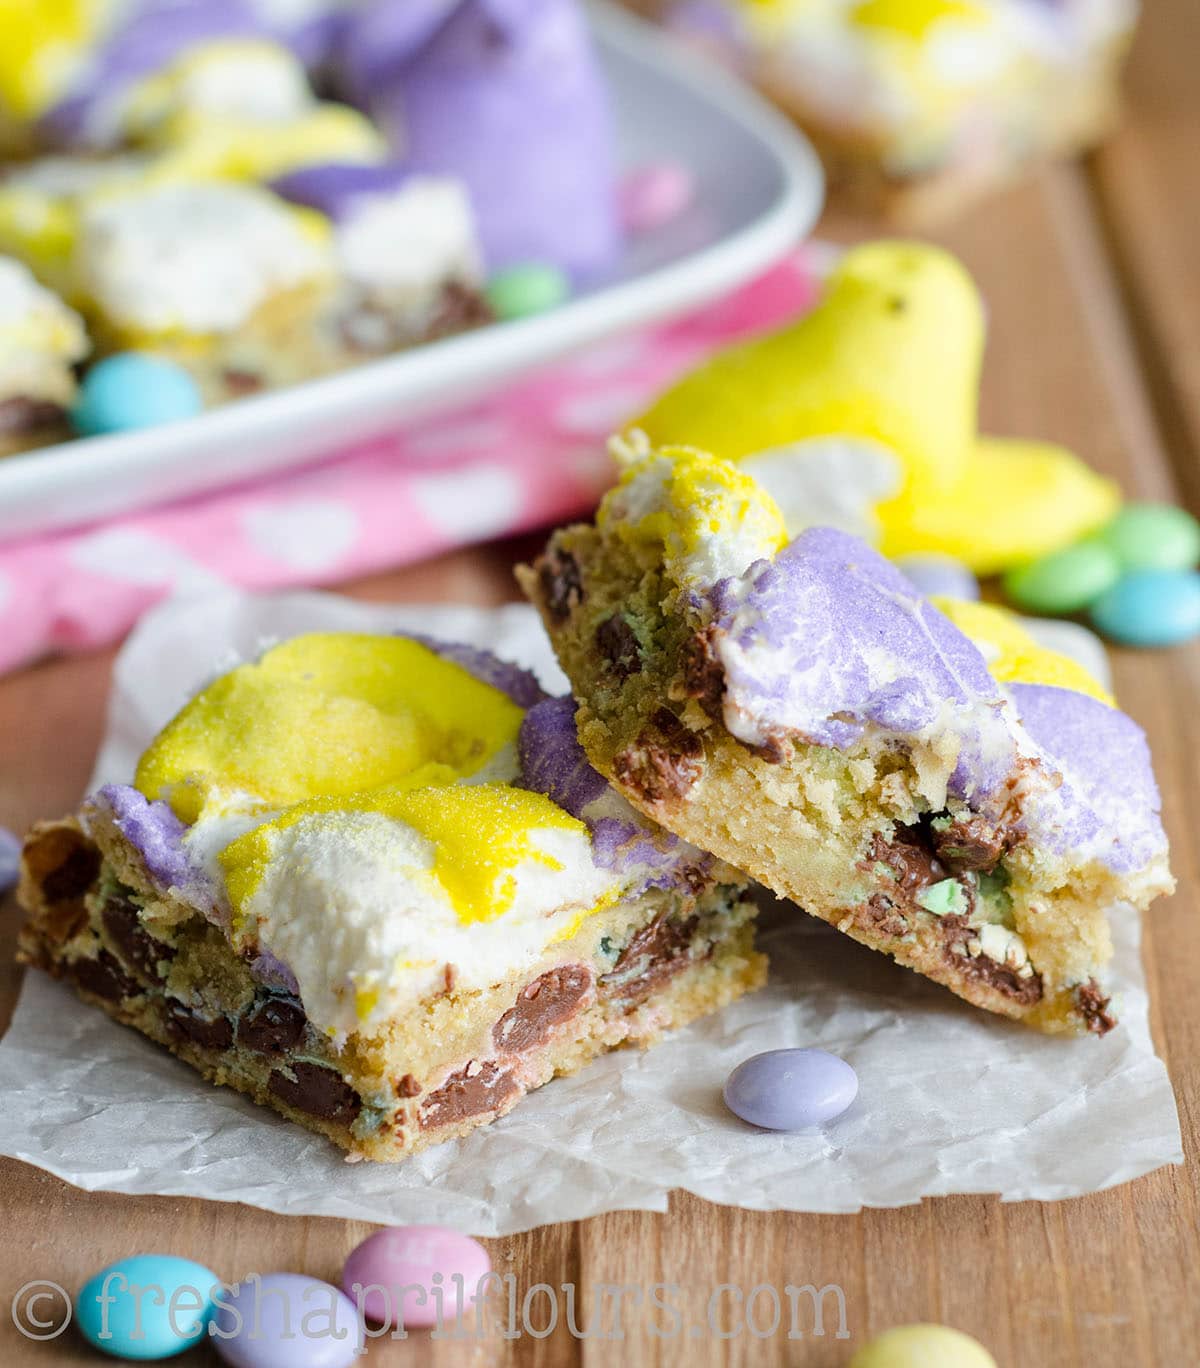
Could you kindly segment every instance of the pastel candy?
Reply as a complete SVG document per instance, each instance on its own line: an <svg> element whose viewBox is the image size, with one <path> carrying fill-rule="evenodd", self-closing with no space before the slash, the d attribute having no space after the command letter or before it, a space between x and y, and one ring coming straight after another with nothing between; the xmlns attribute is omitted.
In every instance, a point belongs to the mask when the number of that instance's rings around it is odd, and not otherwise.
<svg viewBox="0 0 1200 1368"><path fill-rule="evenodd" d="M1004 580L1004 592L1018 607L1049 615L1066 615L1082 610L1111 588L1120 576L1121 568L1116 555L1102 540L1094 539L1085 541L1009 571Z"/></svg>
<svg viewBox="0 0 1200 1368"><path fill-rule="evenodd" d="M15 885L19 873L21 842L15 833L5 827L0 826L0 896Z"/></svg>
<svg viewBox="0 0 1200 1368"><path fill-rule="evenodd" d="M770 1051L753 1056L733 1070L724 1087L724 1100L733 1114L752 1124L771 1130L790 1131L823 1124L844 1112L856 1098L859 1082L853 1068L839 1057L820 1049L789 1048Z"/></svg>
<svg viewBox="0 0 1200 1368"><path fill-rule="evenodd" d="M196 383L184 369L165 359L138 352L127 352L108 357L93 366L84 377L76 403L71 413L72 426L82 435L102 435L148 427L193 416L201 411L203 403Z"/></svg>
<svg viewBox="0 0 1200 1368"><path fill-rule="evenodd" d="M381 1230L357 1246L346 1259L342 1281L344 1291L376 1324L424 1327L455 1320L460 1302L469 1311L480 1281L492 1266L487 1250L474 1239L450 1229L425 1224Z"/></svg>
<svg viewBox="0 0 1200 1368"><path fill-rule="evenodd" d="M1137 503L1126 505L1097 536L1115 554L1123 569L1193 569L1200 561L1200 523L1184 509L1166 504Z"/></svg>
<svg viewBox="0 0 1200 1368"><path fill-rule="evenodd" d="M289 1273L270 1273L248 1279L223 1295L214 1323L213 1345L221 1359L233 1368L350 1368L362 1352L365 1338L355 1305L336 1287L311 1277Z"/></svg>
<svg viewBox="0 0 1200 1368"><path fill-rule="evenodd" d="M82 1336L94 1347L111 1356L132 1361L155 1361L173 1357L203 1339L213 1312L212 1297L221 1280L214 1271L199 1263L174 1255L147 1253L116 1261L93 1276L81 1288L76 1299L75 1318Z"/></svg>
<svg viewBox="0 0 1200 1368"><path fill-rule="evenodd" d="M668 162L641 167L627 174L620 184L619 195L621 218L626 231L632 234L646 233L670 223L687 209L694 195L694 179L690 171L680 163Z"/></svg>
<svg viewBox="0 0 1200 1368"><path fill-rule="evenodd" d="M375 0L356 11L345 35L345 72L351 91L394 135L413 172L453 175L466 182L478 217L486 264L491 271L531 261L550 263L578 278L601 274L613 267L622 243L617 211L615 129L606 86L581 9L570 0L427 0L415 6Z"/></svg>
<svg viewBox="0 0 1200 1368"><path fill-rule="evenodd" d="M940 595L950 598L971 601L978 600L980 593L978 582L969 568L955 557L934 553L904 556L896 562L897 567L918 590L927 596Z"/></svg>
<svg viewBox="0 0 1200 1368"><path fill-rule="evenodd" d="M504 322L539 314L564 301L570 293L570 282L562 271L548 263L528 263L512 266L495 274L488 280L485 290L486 298L496 317Z"/></svg>
<svg viewBox="0 0 1200 1368"><path fill-rule="evenodd" d="M857 1352L850 1363L849 1368L997 1368L995 1359L978 1341L959 1331L937 1324L915 1324L886 1331Z"/></svg>
<svg viewBox="0 0 1200 1368"><path fill-rule="evenodd" d="M1105 636L1123 644L1144 647L1162 647L1180 643L1200 634L1200 574L1194 571L1159 569L1144 569L1130 572L1093 604L1090 611L1093 623Z"/></svg>

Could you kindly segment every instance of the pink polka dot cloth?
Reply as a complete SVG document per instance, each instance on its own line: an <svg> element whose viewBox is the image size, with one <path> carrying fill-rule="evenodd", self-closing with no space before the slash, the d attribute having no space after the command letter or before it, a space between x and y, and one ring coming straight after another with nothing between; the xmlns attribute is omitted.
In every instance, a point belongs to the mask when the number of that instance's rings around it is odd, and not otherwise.
<svg viewBox="0 0 1200 1368"><path fill-rule="evenodd" d="M812 254L797 252L748 285L684 318L604 343L529 376L467 409L427 420L332 456L322 463L217 493L76 529L0 546L0 672L52 653L92 649L120 640L144 611L173 593L226 584L256 590L331 584L428 557L455 547L553 524L589 512L613 477L605 440L669 383L728 343L781 325L812 304L816 278Z"/></svg>

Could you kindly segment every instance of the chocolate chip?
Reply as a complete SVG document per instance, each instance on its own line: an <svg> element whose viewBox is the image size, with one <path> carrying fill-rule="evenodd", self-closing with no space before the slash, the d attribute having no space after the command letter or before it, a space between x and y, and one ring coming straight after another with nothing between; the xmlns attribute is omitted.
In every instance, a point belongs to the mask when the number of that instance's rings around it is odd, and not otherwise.
<svg viewBox="0 0 1200 1368"><path fill-rule="evenodd" d="M612 970L597 981L601 996L607 999L616 999L632 1004L642 1001L665 982L686 967L691 960L689 952L698 921L695 916L681 920L668 918L664 913L636 933L623 949Z"/></svg>
<svg viewBox="0 0 1200 1368"><path fill-rule="evenodd" d="M578 563L571 553L551 548L536 565L540 590L548 613L552 621L558 624L565 622L584 597L583 585Z"/></svg>
<svg viewBox="0 0 1200 1368"><path fill-rule="evenodd" d="M78 959L70 964L69 971L80 988L96 996L109 1001L118 1001L141 992L139 985L125 973L118 960L106 950L101 950L95 959Z"/></svg>
<svg viewBox="0 0 1200 1368"><path fill-rule="evenodd" d="M1096 979L1092 978L1078 988L1075 994L1078 1010L1084 1018L1088 1031L1102 1036L1115 1027L1118 1019L1109 1011L1111 997L1104 995Z"/></svg>
<svg viewBox="0 0 1200 1368"><path fill-rule="evenodd" d="M81 897L87 892L97 877L101 862L99 851L81 836L71 842L60 863L41 877L40 884L44 898L49 903L58 903Z"/></svg>
<svg viewBox="0 0 1200 1368"><path fill-rule="evenodd" d="M944 827L934 822L929 828L931 841L938 856L953 873L970 871L991 873L1015 841L1016 833L977 814L973 814L967 818L957 819Z"/></svg>
<svg viewBox="0 0 1200 1368"><path fill-rule="evenodd" d="M298 1000L288 997L273 995L258 999L238 1022L237 1039L240 1045L264 1054L280 1054L292 1049L302 1037L307 1021L306 1014Z"/></svg>
<svg viewBox="0 0 1200 1368"><path fill-rule="evenodd" d="M177 949L151 936L141 924L137 907L123 894L118 892L109 895L102 908L101 916L105 929L127 964L150 979L160 977L159 962L173 960Z"/></svg>
<svg viewBox="0 0 1200 1368"><path fill-rule="evenodd" d="M289 1065L292 1077L279 1070L273 1070L268 1079L268 1089L283 1101L296 1109L319 1118L348 1124L356 1118L362 1106L358 1093L333 1069L306 1061L296 1060Z"/></svg>
<svg viewBox="0 0 1200 1368"><path fill-rule="evenodd" d="M261 374L241 368L229 367L222 372L222 379L226 388L232 395L243 396L258 392L264 388L264 379Z"/></svg>
<svg viewBox="0 0 1200 1368"><path fill-rule="evenodd" d="M411 1098L419 1095L422 1090L421 1085L413 1074L408 1073L396 1080L395 1087L398 1096L405 1098Z"/></svg>
<svg viewBox="0 0 1200 1368"><path fill-rule="evenodd" d="M642 800L651 804L682 798L700 777L703 771L704 748L700 737L685 726L679 718L667 708L659 708L632 745L616 755L613 762L614 777L618 783L630 789Z"/></svg>
<svg viewBox="0 0 1200 1368"><path fill-rule="evenodd" d="M714 721L721 721L723 716L722 706L725 686L724 668L716 652L716 629L710 625L694 635L684 649L682 661L683 684L687 696L697 699L704 710Z"/></svg>
<svg viewBox="0 0 1200 1368"><path fill-rule="evenodd" d="M60 405L46 400L25 396L14 396L0 401L0 435L17 435L34 432L39 429L60 424L65 420L66 410Z"/></svg>
<svg viewBox="0 0 1200 1368"><path fill-rule="evenodd" d="M877 892L855 911L855 921L865 932L890 937L900 937L906 934L909 928L907 920L897 908L896 902L884 892Z"/></svg>
<svg viewBox="0 0 1200 1368"><path fill-rule="evenodd" d="M447 1079L440 1088L429 1094L419 1111L419 1124L423 1130L453 1124L474 1116L496 1111L521 1091L511 1072L492 1062L473 1061Z"/></svg>
<svg viewBox="0 0 1200 1368"><path fill-rule="evenodd" d="M183 1037L205 1049L219 1052L229 1049L233 1043L234 1033L232 1025L226 1016L206 1017L180 1003L168 1001L166 1007L168 1028L174 1035Z"/></svg>
<svg viewBox="0 0 1200 1368"><path fill-rule="evenodd" d="M619 679L623 680L640 671L642 667L641 650L636 636L623 614L617 613L601 622L596 630L596 644L601 655Z"/></svg>
<svg viewBox="0 0 1200 1368"><path fill-rule="evenodd" d="M984 983L1024 1006L1032 1006L1042 999L1044 990L1041 976L1035 972L1022 978L1013 968L981 953L973 956L958 948L977 933L964 916L953 914L940 917L939 922L945 943L944 958L953 968L976 980Z"/></svg>
<svg viewBox="0 0 1200 1368"><path fill-rule="evenodd" d="M521 990L513 1007L504 1013L493 1027L492 1037L497 1050L509 1054L517 1054L545 1043L557 1027L579 1013L592 985L592 973L585 965L567 965L548 971Z"/></svg>
<svg viewBox="0 0 1200 1368"><path fill-rule="evenodd" d="M492 322L494 315L486 299L476 288L458 281L450 281L444 286L435 312L427 327L423 340L431 340Z"/></svg>

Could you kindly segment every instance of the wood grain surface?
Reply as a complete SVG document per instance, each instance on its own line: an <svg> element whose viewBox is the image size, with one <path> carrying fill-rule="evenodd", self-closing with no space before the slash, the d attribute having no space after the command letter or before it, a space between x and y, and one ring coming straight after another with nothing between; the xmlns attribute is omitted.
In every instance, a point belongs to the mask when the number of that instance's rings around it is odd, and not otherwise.
<svg viewBox="0 0 1200 1368"><path fill-rule="evenodd" d="M850 1339L836 1339L836 1316L818 1336L802 1306L799 1339L781 1332L769 1338L657 1338L645 1318L625 1314L625 1339L574 1338L562 1327L546 1339L384 1342L371 1346L370 1362L405 1364L598 1365L843 1365L866 1338L891 1324L930 1319L958 1326L985 1341L1003 1368L1182 1368L1200 1361L1200 1217L1195 1168L1200 1072L1200 940L1192 931L1200 880L1193 830L1200 802L1200 646L1169 652L1116 654L1118 695L1151 735L1180 890L1150 912L1145 947L1155 1037L1177 1090L1188 1162L1088 1199L1043 1205L964 1196L840 1217L744 1213L675 1194L668 1214L621 1213L490 1242L497 1269L515 1274L519 1288L572 1283L583 1309L601 1285L676 1283L687 1290L686 1318L702 1321L708 1295L719 1285L837 1284L844 1290ZM1085 164L1062 167L989 203L941 236L973 269L989 302L992 335L985 370L984 421L994 431L1059 439L1120 480L1130 495L1179 499L1200 513L1200 9L1195 0L1150 0L1130 72L1130 116L1121 134ZM30 1167L0 1163L4 1239L0 1247L0 1365L95 1362L71 1333L49 1344L29 1343L10 1324L8 1301L25 1282L42 1277L75 1289L87 1274L119 1255L158 1248L196 1257L228 1273L293 1269L336 1280L344 1255L371 1227L337 1220L281 1217L240 1206L79 1192ZM49 662L0 681L0 822L16 829L71 808L81 794L101 731L111 654ZM494 603L514 596L509 566L523 548L503 543L356 584L347 592L371 599ZM11 899L0 904L0 1025L7 1022L21 977L10 959L18 915ZM947 1087L968 1086L947 1062ZM837 236L863 235L847 225L830 225ZM215 1362L206 1348L183 1361Z"/></svg>

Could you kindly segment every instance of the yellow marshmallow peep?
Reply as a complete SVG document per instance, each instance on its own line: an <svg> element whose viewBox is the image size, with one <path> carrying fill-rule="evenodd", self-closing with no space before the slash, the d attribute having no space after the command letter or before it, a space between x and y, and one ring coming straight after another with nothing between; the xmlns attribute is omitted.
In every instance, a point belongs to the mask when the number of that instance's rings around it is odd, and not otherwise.
<svg viewBox="0 0 1200 1368"><path fill-rule="evenodd" d="M266 652L257 662L235 668L202 690L160 733L139 762L135 784L149 799L166 798L181 819L190 823L232 798L244 806L247 797L267 809L284 808L316 797L337 799L418 776L443 783L473 775L516 739L523 710L507 696L413 639L350 633L318 633L297 637Z"/></svg>
<svg viewBox="0 0 1200 1368"><path fill-rule="evenodd" d="M1050 444L978 436L977 411L984 333L983 306L973 281L958 260L939 248L913 242L881 241L849 250L831 273L818 306L794 324L766 337L731 347L673 386L630 426L644 430L654 444L692 443L738 463L753 457L753 470L777 495L792 536L811 523L812 489L823 484L828 491L815 520L829 521L823 506L846 501L844 485L877 470L880 458L895 470L886 495L876 495L877 474L872 474L873 517L864 520L887 555L937 550L958 556L981 574L1064 547L1109 519L1119 501L1118 491L1067 451ZM790 486L801 492L790 504L779 493ZM814 472L790 481L787 474Z"/></svg>

